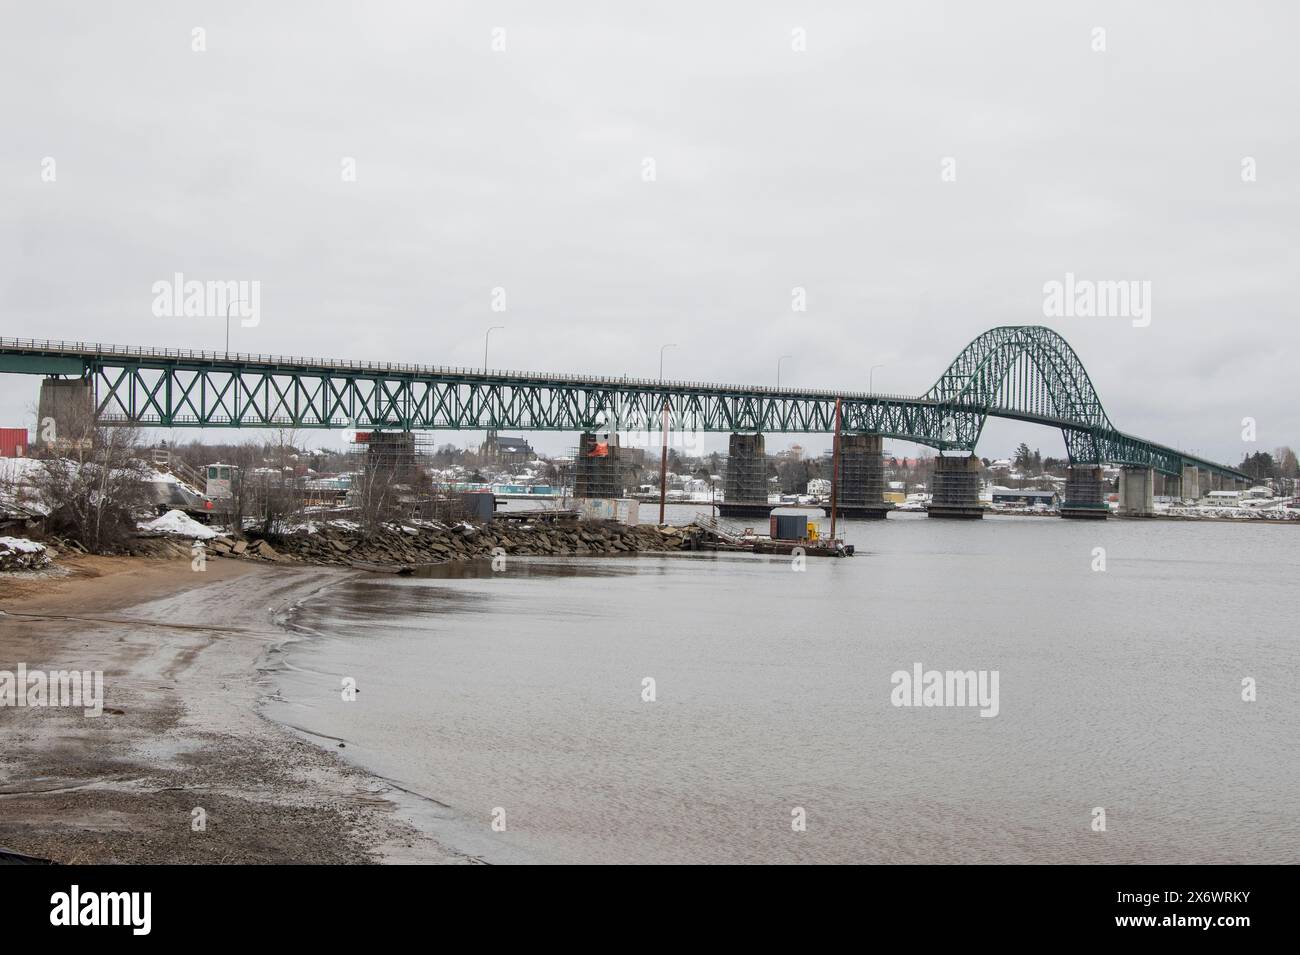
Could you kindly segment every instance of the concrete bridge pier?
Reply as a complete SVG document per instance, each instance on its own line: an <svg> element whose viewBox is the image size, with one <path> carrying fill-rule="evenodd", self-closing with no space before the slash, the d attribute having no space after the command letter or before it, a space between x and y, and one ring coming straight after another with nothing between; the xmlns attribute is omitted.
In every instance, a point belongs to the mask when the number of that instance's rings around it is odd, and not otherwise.
<svg viewBox="0 0 1300 955"><path fill-rule="evenodd" d="M765 438L763 434L732 433L729 438L727 463L724 478L724 501L729 504L753 504L766 506L768 493L767 457L765 447Z"/></svg>
<svg viewBox="0 0 1300 955"><path fill-rule="evenodd" d="M837 507L840 516L864 518L883 518L892 507L883 500L884 488L883 437L878 433L843 434L840 445L840 463L836 489Z"/></svg>
<svg viewBox="0 0 1300 955"><path fill-rule="evenodd" d="M58 378L50 377L42 380L39 393L35 447L42 447L49 443L66 448L72 442L90 440L94 422L94 396L91 381L80 378ZM45 437L51 433L50 423L53 422L53 442L45 442Z"/></svg>
<svg viewBox="0 0 1300 955"><path fill-rule="evenodd" d="M1106 519L1111 513L1105 499L1105 485L1102 467L1094 465L1073 465L1068 468L1064 500L1061 506L1061 514L1062 518L1081 519Z"/></svg>
<svg viewBox="0 0 1300 955"><path fill-rule="evenodd" d="M979 499L981 461L973 455L966 457L946 457L939 455L934 460L935 468L931 485L932 499L927 509L928 516L939 518L981 519L984 511Z"/></svg>
<svg viewBox="0 0 1300 955"><path fill-rule="evenodd" d="M1197 500L1200 496L1199 468L1194 465L1184 465L1182 469L1181 484L1181 498L1186 499Z"/></svg>
<svg viewBox="0 0 1300 955"><path fill-rule="evenodd" d="M1155 515L1154 498L1154 471L1150 468L1124 466L1121 471L1119 486L1119 515L1130 517L1150 517Z"/></svg>
<svg viewBox="0 0 1300 955"><path fill-rule="evenodd" d="M616 435L611 434L607 441L601 442L597 433L584 432L580 435L577 453L574 463L574 498L580 500L622 497L622 490L619 480L619 469Z"/></svg>

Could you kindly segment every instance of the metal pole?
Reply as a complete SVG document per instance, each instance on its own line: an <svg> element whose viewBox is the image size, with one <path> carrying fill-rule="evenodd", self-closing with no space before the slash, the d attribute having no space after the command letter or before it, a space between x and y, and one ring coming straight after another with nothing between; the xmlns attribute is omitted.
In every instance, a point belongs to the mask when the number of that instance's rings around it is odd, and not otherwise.
<svg viewBox="0 0 1300 955"><path fill-rule="evenodd" d="M837 397L835 404L835 420L833 440L833 458L831 482L831 519L830 534L831 540L835 541L836 533L837 494L839 480L840 458L841 399Z"/></svg>
<svg viewBox="0 0 1300 955"><path fill-rule="evenodd" d="M486 373L488 369L488 346L491 332L495 330L504 330L505 326L492 326L485 332L484 363L484 372Z"/></svg>
<svg viewBox="0 0 1300 955"><path fill-rule="evenodd" d="M666 474L668 443L669 400L666 393L663 398L662 433L659 524L662 527L665 523L666 491ZM676 347L676 343L666 343L661 346L660 355L659 380L663 381L663 363L665 350L669 347Z"/></svg>
<svg viewBox="0 0 1300 955"><path fill-rule="evenodd" d="M485 432L485 439L483 447L491 460L495 461L497 458L496 431L495 427L489 427ZM484 374L488 372L488 348L491 332L495 330L504 330L505 326L492 326L485 332L484 361Z"/></svg>
<svg viewBox="0 0 1300 955"><path fill-rule="evenodd" d="M668 347L677 347L676 343L668 343L661 346L659 369L659 380L663 381L663 370L664 350Z"/></svg>
<svg viewBox="0 0 1300 955"><path fill-rule="evenodd" d="M668 450L668 426L669 408L667 396L665 395L663 409L662 443L661 460L660 493L659 526L665 525L666 483L666 470Z"/></svg>
<svg viewBox="0 0 1300 955"><path fill-rule="evenodd" d="M228 303L226 309L226 339L225 354L228 359L229 357L229 344L230 322L230 311L234 304L243 304L243 300L237 300L234 302Z"/></svg>
<svg viewBox="0 0 1300 955"><path fill-rule="evenodd" d="M790 355L783 355L778 360L776 382L777 389L780 389L781 371L781 364L786 359L794 357Z"/></svg>
<svg viewBox="0 0 1300 955"><path fill-rule="evenodd" d="M883 364L872 365L869 371L869 383L868 392L873 394L873 378L875 369L885 367Z"/></svg>

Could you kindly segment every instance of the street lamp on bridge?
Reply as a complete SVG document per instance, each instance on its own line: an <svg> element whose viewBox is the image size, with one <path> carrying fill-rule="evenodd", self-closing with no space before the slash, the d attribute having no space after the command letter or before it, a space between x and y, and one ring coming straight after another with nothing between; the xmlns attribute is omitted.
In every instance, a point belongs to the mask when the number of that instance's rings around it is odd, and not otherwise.
<svg viewBox="0 0 1300 955"><path fill-rule="evenodd" d="M230 318L231 308L235 305L240 305L244 304L244 300L240 299L228 303L226 307L226 339L225 354L228 359L229 357Z"/></svg>
<svg viewBox="0 0 1300 955"><path fill-rule="evenodd" d="M873 394L873 380L874 370L885 367L885 364L875 364L869 370L869 381L868 392Z"/></svg>
<svg viewBox="0 0 1300 955"><path fill-rule="evenodd" d="M497 432L495 428L489 428L485 434L484 450L490 455L492 460L496 460ZM505 326L492 326L485 332L484 361L484 373L486 374L488 370L488 348L491 332L495 330L504 330Z"/></svg>
<svg viewBox="0 0 1300 955"><path fill-rule="evenodd" d="M488 348L491 332L495 330L504 330L506 326L492 326L485 332L484 361L484 372L486 373L488 369Z"/></svg>
<svg viewBox="0 0 1300 955"><path fill-rule="evenodd" d="M667 347L677 347L677 343L667 343L661 346L659 368L659 380L663 381L663 370L664 352Z"/></svg>
<svg viewBox="0 0 1300 955"><path fill-rule="evenodd" d="M776 383L777 390L780 388L781 374L781 365L784 360L793 358L793 355L782 355L778 360L777 368Z"/></svg>

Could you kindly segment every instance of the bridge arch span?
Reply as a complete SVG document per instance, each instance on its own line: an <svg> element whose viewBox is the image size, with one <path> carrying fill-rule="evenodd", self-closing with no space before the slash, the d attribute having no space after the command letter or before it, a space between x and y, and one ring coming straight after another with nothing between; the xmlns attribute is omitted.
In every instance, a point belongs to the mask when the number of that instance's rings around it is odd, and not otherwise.
<svg viewBox="0 0 1300 955"><path fill-rule="evenodd" d="M969 343L922 398L935 404L944 423L938 446L973 450L989 416L1007 417L1043 424L1055 424L1062 429L1071 461L1100 462L1105 454L1103 435L1115 431L1084 365L1067 341L1055 330L1042 326L1001 326L985 331Z"/></svg>

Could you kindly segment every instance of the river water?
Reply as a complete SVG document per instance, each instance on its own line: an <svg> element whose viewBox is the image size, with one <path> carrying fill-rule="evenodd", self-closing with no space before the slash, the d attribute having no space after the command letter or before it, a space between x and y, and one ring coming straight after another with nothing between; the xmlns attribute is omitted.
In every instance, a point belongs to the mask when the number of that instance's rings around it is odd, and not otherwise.
<svg viewBox="0 0 1300 955"><path fill-rule="evenodd" d="M848 522L853 559L810 559L801 573L785 558L721 555L510 559L501 573L486 565L451 565L425 577L362 576L320 593L293 614L304 639L289 645L269 715L322 738L345 740L347 758L439 804L444 834L489 861L586 862L1295 862L1300 860L1300 620L1293 580L1300 560L1300 532L1287 526L1161 521L1075 522L1049 518L993 517L967 524L896 514L884 522ZM998 715L967 706L896 707L892 673L924 669L998 672ZM341 700L342 678L356 679L357 699ZM1255 680L1256 700L1242 700L1245 678Z"/></svg>

